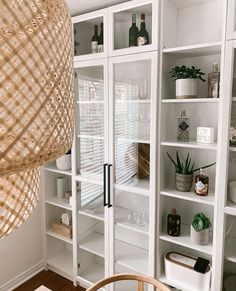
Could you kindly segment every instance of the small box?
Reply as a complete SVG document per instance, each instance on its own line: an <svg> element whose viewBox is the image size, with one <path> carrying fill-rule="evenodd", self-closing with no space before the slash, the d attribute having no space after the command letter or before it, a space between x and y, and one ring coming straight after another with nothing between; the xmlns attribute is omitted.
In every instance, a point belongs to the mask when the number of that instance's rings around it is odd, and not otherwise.
<svg viewBox="0 0 236 291"><path fill-rule="evenodd" d="M70 225L66 225L62 223L57 223L53 222L52 224L52 228L53 232L57 233L57 234L61 235L70 239L72 239L72 226Z"/></svg>
<svg viewBox="0 0 236 291"><path fill-rule="evenodd" d="M214 143L214 128L212 127L197 127L197 142L202 143Z"/></svg>
<svg viewBox="0 0 236 291"><path fill-rule="evenodd" d="M209 291L210 289L211 274L212 270L211 265L209 264L205 273L201 273L194 270L194 266L197 260L197 258L176 252L168 252L164 254L165 268L165 273L166 277L169 281L179 285L183 290L194 291Z"/></svg>

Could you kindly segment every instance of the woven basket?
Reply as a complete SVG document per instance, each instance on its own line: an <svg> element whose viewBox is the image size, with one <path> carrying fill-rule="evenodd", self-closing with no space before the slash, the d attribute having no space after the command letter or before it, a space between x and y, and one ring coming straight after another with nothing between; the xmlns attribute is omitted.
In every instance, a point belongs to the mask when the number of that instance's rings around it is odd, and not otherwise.
<svg viewBox="0 0 236 291"><path fill-rule="evenodd" d="M0 178L0 238L2 238L10 233L21 225L29 216L38 203L39 195L39 169L35 168Z"/></svg>
<svg viewBox="0 0 236 291"><path fill-rule="evenodd" d="M15 172L24 170L31 167L35 168L47 161L55 159L68 151L72 144L73 128L73 110L74 106L73 95L73 77L72 25L70 16L64 0L0 0L0 7L0 126L0 176L9 175Z"/></svg>

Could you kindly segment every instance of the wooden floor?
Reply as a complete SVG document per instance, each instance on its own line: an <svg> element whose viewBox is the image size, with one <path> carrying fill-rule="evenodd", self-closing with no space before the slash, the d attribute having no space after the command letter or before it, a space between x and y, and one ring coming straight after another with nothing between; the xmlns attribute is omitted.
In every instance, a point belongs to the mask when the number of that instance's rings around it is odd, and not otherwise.
<svg viewBox="0 0 236 291"><path fill-rule="evenodd" d="M54 291L74 291L74 290L78 291L82 291L86 290L81 287L74 287L72 282L57 274L51 271L43 271L38 274L14 290L15 291L33 291L39 287L39 286L43 285L48 288Z"/></svg>

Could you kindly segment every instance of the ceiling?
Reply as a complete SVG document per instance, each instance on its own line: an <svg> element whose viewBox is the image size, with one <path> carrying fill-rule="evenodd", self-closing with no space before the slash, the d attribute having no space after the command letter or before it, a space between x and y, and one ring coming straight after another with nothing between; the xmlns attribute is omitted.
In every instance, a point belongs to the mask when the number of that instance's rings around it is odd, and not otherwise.
<svg viewBox="0 0 236 291"><path fill-rule="evenodd" d="M95 11L95 10L103 8L114 5L120 3L128 1L126 0L66 0L68 4L70 11L70 12L72 16L82 14L88 12Z"/></svg>

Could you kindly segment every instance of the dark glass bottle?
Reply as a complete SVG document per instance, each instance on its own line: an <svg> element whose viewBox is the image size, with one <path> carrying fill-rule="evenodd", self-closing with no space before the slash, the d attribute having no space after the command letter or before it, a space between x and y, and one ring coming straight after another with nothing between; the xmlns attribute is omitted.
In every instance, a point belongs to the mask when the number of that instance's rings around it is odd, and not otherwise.
<svg viewBox="0 0 236 291"><path fill-rule="evenodd" d="M167 226L167 231L168 235L173 236L180 236L181 226L181 218L179 214L177 214L177 212L175 208L173 208L171 213L169 215L168 213Z"/></svg>
<svg viewBox="0 0 236 291"><path fill-rule="evenodd" d="M103 52L104 51L103 48L103 23L101 23L100 29L100 33L98 41L98 52Z"/></svg>
<svg viewBox="0 0 236 291"><path fill-rule="evenodd" d="M149 35L146 29L145 20L145 14L141 14L141 23L140 30L138 34L138 38L137 42L138 46L141 46L149 44Z"/></svg>
<svg viewBox="0 0 236 291"><path fill-rule="evenodd" d="M94 34L92 38L91 44L92 48L92 53L97 53L98 49L98 26L96 25L94 25Z"/></svg>
<svg viewBox="0 0 236 291"><path fill-rule="evenodd" d="M195 178L195 193L198 195L202 196L206 196L208 195L209 183L209 178L201 168L200 171L199 175L196 175Z"/></svg>
<svg viewBox="0 0 236 291"><path fill-rule="evenodd" d="M137 40L139 31L137 26L136 25L136 14L132 14L132 25L129 30L129 47L136 46L137 46Z"/></svg>

